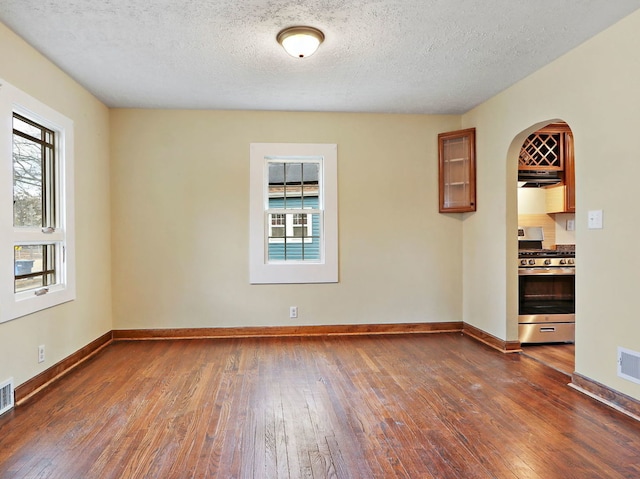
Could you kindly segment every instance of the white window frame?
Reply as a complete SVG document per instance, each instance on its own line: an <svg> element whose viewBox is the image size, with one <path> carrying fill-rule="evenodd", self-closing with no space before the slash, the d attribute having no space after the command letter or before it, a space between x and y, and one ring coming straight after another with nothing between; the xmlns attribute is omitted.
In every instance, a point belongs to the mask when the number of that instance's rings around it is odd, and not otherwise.
<svg viewBox="0 0 640 479"><path fill-rule="evenodd" d="M74 128L73 121L0 78L0 323L40 311L75 299L76 294L75 281L74 198L73 163ZM56 138L56 179L56 226L53 232L38 227L30 228L15 228L13 224L13 116L15 112L55 132ZM47 287L15 293L14 245L39 245L56 244L56 284Z"/></svg>
<svg viewBox="0 0 640 479"><path fill-rule="evenodd" d="M337 144L279 143L251 143L250 148L250 242L249 275L251 284L338 283L338 214L337 191ZM268 261L269 233L270 229L269 212L274 213L274 210L269 210L268 179L268 162L275 159L297 161L319 160L322 165L320 172L319 212L322 216L321 223L320 258L316 261ZM285 212L306 214L310 211L292 209Z"/></svg>

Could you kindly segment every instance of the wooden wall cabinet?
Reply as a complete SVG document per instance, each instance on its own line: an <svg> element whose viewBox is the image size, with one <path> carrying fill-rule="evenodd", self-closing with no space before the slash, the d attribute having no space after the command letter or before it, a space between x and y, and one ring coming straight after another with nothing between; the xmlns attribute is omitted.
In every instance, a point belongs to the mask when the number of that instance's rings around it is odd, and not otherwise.
<svg viewBox="0 0 640 479"><path fill-rule="evenodd" d="M564 136L566 154L564 176L564 183L566 187L565 196L565 212L575 212L575 174L574 151L574 146L573 135L571 131L567 131Z"/></svg>
<svg viewBox="0 0 640 479"><path fill-rule="evenodd" d="M575 212L575 177L573 136L570 127L565 123L555 123L547 126L529 136L525 141L521 150L519 160L519 170L536 170L559 171L562 176L561 184L546 187L546 213L570 213Z"/></svg>
<svg viewBox="0 0 640 479"><path fill-rule="evenodd" d="M438 134L439 164L439 212L444 213L476 212L476 173L475 150L475 128Z"/></svg>
<svg viewBox="0 0 640 479"><path fill-rule="evenodd" d="M531 134L524 142L519 155L519 169L533 171L537 170L554 171L563 171L565 167L566 151L564 141L564 135L566 131L570 131L566 124L555 123L557 124L551 124Z"/></svg>
<svg viewBox="0 0 640 479"><path fill-rule="evenodd" d="M566 198L567 196L567 187L563 183L558 185L550 186L545 188L545 210L547 214L558 213L563 213L567 212Z"/></svg>

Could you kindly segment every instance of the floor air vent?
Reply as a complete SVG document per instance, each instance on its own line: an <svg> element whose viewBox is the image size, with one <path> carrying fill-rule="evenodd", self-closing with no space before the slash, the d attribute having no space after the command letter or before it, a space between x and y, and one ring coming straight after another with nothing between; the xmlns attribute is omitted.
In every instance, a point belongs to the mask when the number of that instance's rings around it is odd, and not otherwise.
<svg viewBox="0 0 640 479"><path fill-rule="evenodd" d="M623 378L640 384L640 353L620 347L618 347L618 376Z"/></svg>
<svg viewBox="0 0 640 479"><path fill-rule="evenodd" d="M0 415L14 407L14 398L13 377L8 380L0 383Z"/></svg>

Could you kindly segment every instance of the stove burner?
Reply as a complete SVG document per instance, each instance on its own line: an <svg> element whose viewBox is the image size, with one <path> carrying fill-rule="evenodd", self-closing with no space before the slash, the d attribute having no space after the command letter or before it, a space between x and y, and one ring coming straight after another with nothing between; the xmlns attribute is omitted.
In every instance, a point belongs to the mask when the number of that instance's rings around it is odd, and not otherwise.
<svg viewBox="0 0 640 479"><path fill-rule="evenodd" d="M518 253L518 258L530 258L537 257L546 258L544 257L553 258L575 258L575 251L548 250L546 249L521 249Z"/></svg>

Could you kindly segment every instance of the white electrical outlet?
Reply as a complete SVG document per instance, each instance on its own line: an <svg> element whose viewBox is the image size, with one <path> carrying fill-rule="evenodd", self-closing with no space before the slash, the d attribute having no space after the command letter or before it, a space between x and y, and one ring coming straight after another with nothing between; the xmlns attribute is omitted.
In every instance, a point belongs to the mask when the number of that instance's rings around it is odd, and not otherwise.
<svg viewBox="0 0 640 479"><path fill-rule="evenodd" d="M40 345L38 348L38 363L41 363L45 361L45 345Z"/></svg>
<svg viewBox="0 0 640 479"><path fill-rule="evenodd" d="M291 306L290 308L289 315L290 319L294 319L298 317L298 310L297 306Z"/></svg>

